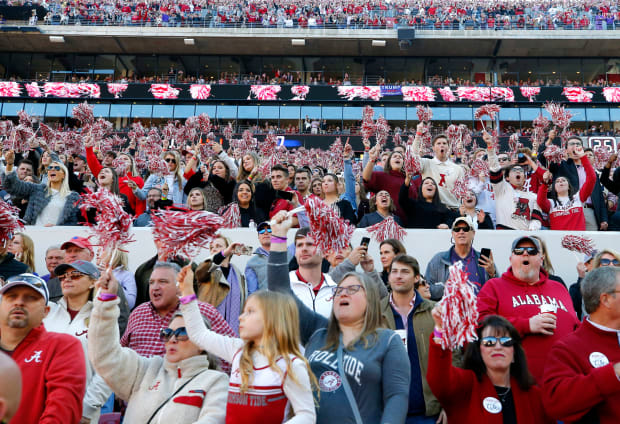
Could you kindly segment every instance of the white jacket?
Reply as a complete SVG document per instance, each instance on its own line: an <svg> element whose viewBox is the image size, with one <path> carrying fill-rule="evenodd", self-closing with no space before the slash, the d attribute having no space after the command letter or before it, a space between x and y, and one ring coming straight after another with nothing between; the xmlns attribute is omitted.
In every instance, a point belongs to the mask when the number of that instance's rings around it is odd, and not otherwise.
<svg viewBox="0 0 620 424"><path fill-rule="evenodd" d="M325 280L317 295L315 296L312 285L299 280L295 271L290 271L289 275L291 288L295 295L309 308L327 318L331 317L333 293L332 289L337 285L328 274L322 274Z"/></svg>
<svg viewBox="0 0 620 424"><path fill-rule="evenodd" d="M223 424L225 420L228 385L228 378L225 373L208 369L208 360L206 355L197 355L176 363L171 363L159 356L148 358L139 355L131 349L120 347L117 321L119 315L118 298L107 302L95 300L91 316L89 344L89 356L96 370L110 386L117 396L128 402L125 418L127 424L145 424L161 404L166 403L151 420L151 424L162 424L166 423L185 424L191 423L204 424ZM195 377L171 399L166 402L178 389L192 377Z"/></svg>
<svg viewBox="0 0 620 424"><path fill-rule="evenodd" d="M79 339L84 350L85 358L88 358L88 329L90 317L93 305L89 300L80 310L77 316L72 321L68 311L66 300L64 296L56 303L50 302L50 311L43 321L45 327L47 331L67 334L71 334ZM94 423L98 422L100 413L100 409L105 403L112 393L112 391L101 377L96 374L91 361L86 361L87 382L85 395L83 401L83 407L82 416L88 418Z"/></svg>

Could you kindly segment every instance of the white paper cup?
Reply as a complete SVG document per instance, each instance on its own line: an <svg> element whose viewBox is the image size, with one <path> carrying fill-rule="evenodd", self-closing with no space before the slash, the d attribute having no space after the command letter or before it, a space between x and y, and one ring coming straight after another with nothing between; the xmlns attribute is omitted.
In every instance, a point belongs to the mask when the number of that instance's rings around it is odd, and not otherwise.
<svg viewBox="0 0 620 424"><path fill-rule="evenodd" d="M545 303L541 305L540 306L540 310L541 314L551 314L555 316L557 312L557 306L552 304Z"/></svg>

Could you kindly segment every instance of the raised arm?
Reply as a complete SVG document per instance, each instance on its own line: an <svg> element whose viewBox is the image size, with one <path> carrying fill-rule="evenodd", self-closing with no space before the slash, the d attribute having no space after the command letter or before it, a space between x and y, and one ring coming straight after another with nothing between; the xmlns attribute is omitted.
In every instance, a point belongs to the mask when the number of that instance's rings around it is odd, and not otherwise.
<svg viewBox="0 0 620 424"><path fill-rule="evenodd" d="M327 326L327 319L306 307L294 294L291 289L289 276L287 252L287 246L285 242L276 243L272 242L268 259L267 276L268 289L293 296L299 309L299 313L301 340L304 345L315 331L319 329ZM278 241L287 237L287 231L291 228L292 224L291 220L287 217L286 211L279 211L273 218L271 222L272 233L273 237L278 237Z"/></svg>
<svg viewBox="0 0 620 424"><path fill-rule="evenodd" d="M344 159L344 170L345 190L344 199L348 201L351 205L354 210L357 210L357 206L355 190L355 177L353 173L353 170L351 157L349 157Z"/></svg>
<svg viewBox="0 0 620 424"><path fill-rule="evenodd" d="M551 174L548 170L544 176L543 184L540 184L537 194L537 202L539 206L543 212L548 213L551 207L551 203L547 197L548 189L547 182L553 178Z"/></svg>
<svg viewBox="0 0 620 424"><path fill-rule="evenodd" d="M86 141L85 146L87 163L90 170L94 177L96 178L103 167L97 158L93 150L93 144L92 138L88 138L90 139Z"/></svg>
<svg viewBox="0 0 620 424"><path fill-rule="evenodd" d="M376 160L378 156L378 147L374 146L369 152L369 160L366 164L363 170L362 177L365 182L369 182L372 178L373 170Z"/></svg>
<svg viewBox="0 0 620 424"><path fill-rule="evenodd" d="M587 156L585 154L581 157L581 161L585 171L586 175L586 180L584 184L579 191L580 199L583 203L586 201L588 197L590 197L593 191L594 187L596 183L596 174L594 169Z"/></svg>
<svg viewBox="0 0 620 424"><path fill-rule="evenodd" d="M40 188L40 184L33 183L21 181L17 176L16 171L12 171L4 175L2 182L4 189L11 195L23 198L29 198L34 192Z"/></svg>

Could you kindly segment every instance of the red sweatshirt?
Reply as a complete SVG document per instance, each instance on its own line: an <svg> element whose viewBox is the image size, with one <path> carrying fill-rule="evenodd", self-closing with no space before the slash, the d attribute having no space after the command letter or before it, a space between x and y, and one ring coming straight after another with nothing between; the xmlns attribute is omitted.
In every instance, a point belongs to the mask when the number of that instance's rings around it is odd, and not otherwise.
<svg viewBox="0 0 620 424"><path fill-rule="evenodd" d="M560 204L554 200L547 198L547 194L548 188L546 184L541 184L538 191L537 201L542 211L549 214L550 226L551 230L586 231L585 217L583 209L583 203L591 196L596 180L596 175L594 169L585 155L581 160L586 174L586 181L579 191L578 195L573 196L573 199L564 204Z"/></svg>
<svg viewBox="0 0 620 424"><path fill-rule="evenodd" d="M19 366L22 376L22 399L18 411L10 423L17 424L55 424L59 423L68 424L78 424L82 416L82 403L85 392L86 382L86 372L84 352L79 340L71 335L48 332L43 325L31 330L24 340L22 340L12 354L12 358Z"/></svg>
<svg viewBox="0 0 620 424"><path fill-rule="evenodd" d="M134 194L132 189L128 186L127 181L128 179L134 181L141 189L144 185L144 180L139 176L133 176L129 172L124 176L119 178L119 192L127 196L130 205L133 210L136 217L142 214L146 210L145 201L138 199ZM86 150L87 163L94 177L96 178L103 167L97 158L92 147L88 147Z"/></svg>
<svg viewBox="0 0 620 424"><path fill-rule="evenodd" d="M620 420L620 381L614 372L613 365L620 362L620 348L617 332L607 331L597 328L585 319L581 327L554 345L549 355L549 360L545 369L543 384L543 396L547 410L553 417L566 423L578 422L589 411L597 417L600 424L617 424Z"/></svg>
<svg viewBox="0 0 620 424"><path fill-rule="evenodd" d="M523 347L527 356L529 369L538 383L542 380L545 363L550 349L556 341L575 330L579 324L568 290L561 284L548 278L547 273L541 269L539 281L531 285L515 278L510 267L501 277L489 280L482 288L477 297L477 304L480 322L488 315L494 314L502 316L509 320L519 332L523 339ZM553 335L549 336L530 332L529 319L540 313L540 306L543 302L557 305L557 326Z"/></svg>
<svg viewBox="0 0 620 424"><path fill-rule="evenodd" d="M428 384L446 412L449 423L470 423L503 424L503 416L501 411L494 413L489 411L491 405L501 405L496 391L491 381L485 374L480 382L473 371L457 368L452 365L452 358L450 350L443 350L434 340L431 335L430 342L427 377ZM511 377L511 389L515 407L517 423L539 424L554 422L546 417L543 407L540 389L535 386L526 391L522 390L515 379Z"/></svg>

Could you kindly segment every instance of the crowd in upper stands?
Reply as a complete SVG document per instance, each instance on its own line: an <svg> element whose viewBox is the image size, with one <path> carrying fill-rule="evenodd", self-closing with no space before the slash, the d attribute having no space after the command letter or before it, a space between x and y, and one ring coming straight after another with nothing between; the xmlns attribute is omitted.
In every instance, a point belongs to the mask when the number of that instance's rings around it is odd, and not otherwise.
<svg viewBox="0 0 620 424"><path fill-rule="evenodd" d="M337 28L369 29L408 26L420 29L495 30L538 30L571 29L608 30L616 29L620 23L620 12L616 3L578 0L570 1L534 1L528 0L495 2L466 0L452 1L445 0L383 1L332 1L320 0L304 1L294 0L260 1L206 0L182 1L160 1L146 2L139 0L111 1L96 1L89 0L68 2L57 0L25 1L5 1L6 4L42 6L48 10L41 23L36 15L30 16L30 24L85 25L187 26L218 28L222 27Z"/></svg>

